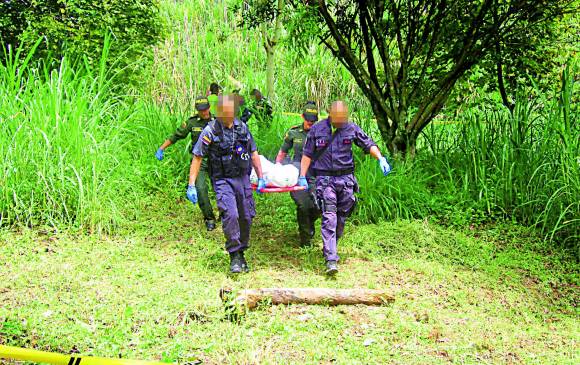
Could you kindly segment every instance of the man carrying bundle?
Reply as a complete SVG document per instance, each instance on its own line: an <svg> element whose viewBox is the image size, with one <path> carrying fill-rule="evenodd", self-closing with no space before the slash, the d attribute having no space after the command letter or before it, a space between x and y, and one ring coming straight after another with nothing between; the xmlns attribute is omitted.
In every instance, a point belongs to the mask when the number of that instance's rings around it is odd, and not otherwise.
<svg viewBox="0 0 580 365"><path fill-rule="evenodd" d="M217 119L211 121L201 134L193 149L194 157L191 164L189 183L186 196L194 205L198 199L196 183L204 156L208 158L208 167L216 197L218 208L221 214L223 231L226 238L226 249L230 256L230 269L231 273L249 272L249 268L243 252L249 247L250 231L252 220L255 215L255 205L249 176L251 163L254 168L258 177L258 193L262 192L265 187L260 161L255 142L246 124L236 118L236 99L230 95L218 97L217 114Z"/></svg>
<svg viewBox="0 0 580 365"><path fill-rule="evenodd" d="M299 180L298 184L308 189L309 185L306 177L309 171L316 177L316 197L322 212L322 223L321 230L323 242L323 253L326 260L326 273L332 275L337 273L339 257L337 251L337 241L343 234L346 219L352 212L355 206L356 199L354 195L359 189L354 173L355 168L352 147L354 143L378 160L381 170L385 176L390 172L391 168L385 157L383 157L375 142L356 124L348 121L348 107L344 101L336 101L331 106L328 118L313 125L307 137L304 147Z"/></svg>

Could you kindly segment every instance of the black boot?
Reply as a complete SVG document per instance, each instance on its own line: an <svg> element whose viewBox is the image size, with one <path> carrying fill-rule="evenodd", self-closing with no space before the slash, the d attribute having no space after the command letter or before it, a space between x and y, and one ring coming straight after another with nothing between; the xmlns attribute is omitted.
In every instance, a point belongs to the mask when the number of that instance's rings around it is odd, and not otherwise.
<svg viewBox="0 0 580 365"><path fill-rule="evenodd" d="M212 231L216 228L216 224L214 220L212 219L207 219L209 220L205 220L205 223L207 231Z"/></svg>
<svg viewBox="0 0 580 365"><path fill-rule="evenodd" d="M230 253L230 272L234 274L237 274L243 272L243 263L245 260L243 262L243 257L240 252L232 252L234 253Z"/></svg>
<svg viewBox="0 0 580 365"><path fill-rule="evenodd" d="M336 274L338 272L338 268L337 261L333 260L328 260L326 263L326 274L331 276Z"/></svg>
<svg viewBox="0 0 580 365"><path fill-rule="evenodd" d="M300 240L300 247L311 247L312 245L312 241L311 241L315 234L314 228L310 228L309 227L308 232L302 232L304 231L299 232Z"/></svg>
<svg viewBox="0 0 580 365"><path fill-rule="evenodd" d="M242 251L240 251L241 260L242 270L245 273L249 272L250 270L244 255L244 252Z"/></svg>

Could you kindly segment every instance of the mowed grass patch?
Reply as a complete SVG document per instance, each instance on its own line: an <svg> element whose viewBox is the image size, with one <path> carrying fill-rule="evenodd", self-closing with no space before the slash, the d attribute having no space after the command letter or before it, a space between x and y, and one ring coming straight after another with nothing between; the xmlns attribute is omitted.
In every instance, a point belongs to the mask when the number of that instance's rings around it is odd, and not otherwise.
<svg viewBox="0 0 580 365"><path fill-rule="evenodd" d="M258 198L258 215L248 256L252 272L234 279L228 275L221 228L208 234L203 228L198 210L184 200L149 207L130 230L115 236L82 236L48 230L3 231L0 236L0 343L63 352L78 351L84 355L202 362L206 364L235 363L239 364L332 363L349 364L530 363L571 364L578 362L577 273L573 265L536 247L537 241L521 232L504 243L497 239L508 235L499 228L463 233L445 229L423 221L404 221L363 226L349 225L340 247L341 271L335 280L324 277L319 234L313 248L298 248L296 226L278 218L289 213L285 194ZM269 287L298 287L377 288L389 290L397 297L395 303L384 307L264 306L248 314L239 322L226 321L218 293L221 287L244 288Z"/></svg>

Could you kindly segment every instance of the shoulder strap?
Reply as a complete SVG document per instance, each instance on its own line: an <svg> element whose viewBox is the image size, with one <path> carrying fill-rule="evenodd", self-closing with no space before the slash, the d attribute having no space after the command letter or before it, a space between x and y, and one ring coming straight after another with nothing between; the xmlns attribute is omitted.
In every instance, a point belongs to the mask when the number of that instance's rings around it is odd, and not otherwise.
<svg viewBox="0 0 580 365"><path fill-rule="evenodd" d="M210 121L208 125L209 125L212 132L214 134L218 136L219 136L223 133L219 125L218 127L219 121L218 123L217 119L214 119Z"/></svg>

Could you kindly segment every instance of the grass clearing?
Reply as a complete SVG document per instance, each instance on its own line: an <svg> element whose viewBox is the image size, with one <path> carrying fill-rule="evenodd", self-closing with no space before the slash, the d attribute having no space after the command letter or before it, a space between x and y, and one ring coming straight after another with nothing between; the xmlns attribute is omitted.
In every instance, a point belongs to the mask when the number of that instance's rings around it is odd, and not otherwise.
<svg viewBox="0 0 580 365"><path fill-rule="evenodd" d="M191 101L215 80L229 91L242 83L242 94L265 85L262 34L237 27L236 13L222 11L223 2L162 2L162 14L171 25L164 41L156 48L153 63L142 70L143 83L134 89L117 87L117 68L107 69L107 49L98 68L66 58L57 66L18 52L7 54L0 68L0 168L0 343L63 353L210 364L449 364L580 364L578 306L579 300L580 174L578 128L578 61L571 62L563 71L559 87L518 101L514 116L493 106L467 105L455 124L429 126L420 140L420 152L414 161L391 158L394 172L385 180L372 159L356 153L360 203L340 244L341 271L335 280L324 277L319 234L314 248L298 249L293 203L287 195L257 196L258 214L248 257L253 272L236 278L229 276L222 231L206 233L198 210L184 198L191 149L185 141L169 149L163 162L153 158L157 146L193 112ZM349 74L321 46L314 46L303 56L281 46L279 57L274 127L266 132L250 121L260 152L273 159L287 129L301 118L281 115L282 111L299 112L306 99L316 99L322 109L333 99L346 98L356 121L378 140L379 135L368 104ZM263 306L238 322L227 321L218 293L220 288L295 287L384 288L396 295L396 302L386 307Z"/></svg>
<svg viewBox="0 0 580 365"><path fill-rule="evenodd" d="M319 235L314 248L298 249L295 227L286 220L278 224L280 215L293 213L277 210L284 195L258 198L258 215L253 232L253 247L248 251L252 273L234 279L227 274L227 255L223 252L221 228L209 234L202 228L198 211L185 200L177 200L173 207L153 203L132 227L115 236L81 235L50 230L1 231L0 238L0 343L68 353L78 351L84 355L179 361L201 361L205 364L309 363L370 364L514 363L569 364L578 363L578 273L576 264L562 259L558 253L542 250L543 244L527 230L515 227L456 232L424 221L401 221L362 226L349 225L339 251L342 255L341 271L336 280L323 277ZM397 298L392 305L376 308L360 306L321 307L303 305L264 307L250 313L239 323L227 321L217 292L224 286L236 288L277 287L360 287L389 289Z"/></svg>

